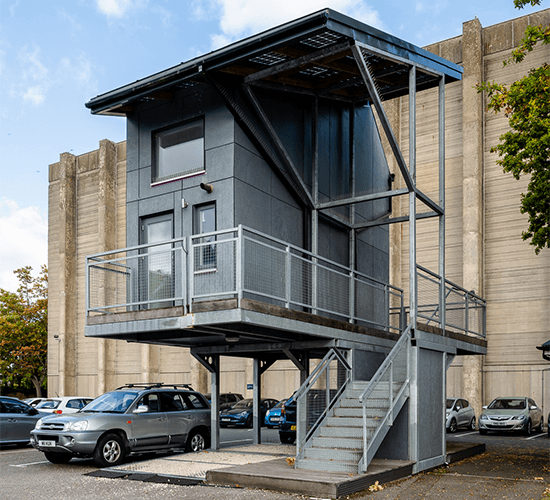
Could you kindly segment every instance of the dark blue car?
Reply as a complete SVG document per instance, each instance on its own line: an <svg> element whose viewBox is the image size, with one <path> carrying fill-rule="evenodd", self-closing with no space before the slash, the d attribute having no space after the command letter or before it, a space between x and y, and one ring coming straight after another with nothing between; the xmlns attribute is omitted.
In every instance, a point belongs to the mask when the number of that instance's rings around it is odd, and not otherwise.
<svg viewBox="0 0 550 500"><path fill-rule="evenodd" d="M235 404L232 408L220 412L220 427L225 427L229 425L252 427L253 423L253 399L249 398L250 399L244 399ZM260 408L261 418L261 422L263 422L267 411L277 405L278 401L273 399L262 399Z"/></svg>

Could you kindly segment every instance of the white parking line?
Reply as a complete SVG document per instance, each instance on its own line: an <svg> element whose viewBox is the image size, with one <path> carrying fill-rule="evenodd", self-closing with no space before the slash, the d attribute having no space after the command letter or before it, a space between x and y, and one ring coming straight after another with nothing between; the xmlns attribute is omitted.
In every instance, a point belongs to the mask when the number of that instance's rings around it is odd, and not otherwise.
<svg viewBox="0 0 550 500"><path fill-rule="evenodd" d="M472 431L462 434L457 434L452 436L455 437L463 437L471 435L478 434L478 432L476 431Z"/></svg>
<svg viewBox="0 0 550 500"><path fill-rule="evenodd" d="M544 437L548 435L545 433L540 433L538 434L533 435L530 437L526 438L526 440L529 440L534 439L540 437Z"/></svg>
<svg viewBox="0 0 550 500"><path fill-rule="evenodd" d="M35 462L31 463L21 464L10 464L10 466L15 467L25 467L33 465L48 463L50 463L50 462L46 460L46 461Z"/></svg>

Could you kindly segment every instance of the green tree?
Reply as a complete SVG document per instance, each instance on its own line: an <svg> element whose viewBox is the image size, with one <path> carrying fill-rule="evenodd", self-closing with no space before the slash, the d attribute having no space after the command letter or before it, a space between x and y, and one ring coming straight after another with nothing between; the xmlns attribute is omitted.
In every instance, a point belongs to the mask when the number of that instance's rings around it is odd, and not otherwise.
<svg viewBox="0 0 550 500"><path fill-rule="evenodd" d="M0 376L3 384L9 383L29 387L31 383L36 388L36 394L39 398L47 375L47 303L48 286L47 267L43 266L38 277L32 277L32 267L28 266L14 271L19 281L19 286L16 293L11 292L0 288Z"/></svg>
<svg viewBox="0 0 550 500"><path fill-rule="evenodd" d="M534 246L536 255L545 247L550 248L550 66L545 62L541 67L530 69L527 75L508 86L493 82L485 82L477 85L478 92L486 92L488 96L488 109L497 113L503 110L509 122L510 130L499 137L501 143L491 148L491 152L497 152L500 157L497 161L505 173L511 173L517 181L524 175L530 175L527 192L522 193L520 211L528 215L528 229L522 233L523 240L531 239L530 244ZM511 57L503 64L521 63L527 54L539 43L545 45L550 43L550 26L527 26L521 44L512 52ZM529 4L533 6L540 5L542 0L514 0L515 7L520 9Z"/></svg>

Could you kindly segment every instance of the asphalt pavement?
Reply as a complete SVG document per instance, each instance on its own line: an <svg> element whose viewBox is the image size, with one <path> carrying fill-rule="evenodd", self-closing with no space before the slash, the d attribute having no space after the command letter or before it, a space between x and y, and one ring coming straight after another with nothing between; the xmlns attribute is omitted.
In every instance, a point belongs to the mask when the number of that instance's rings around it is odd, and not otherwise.
<svg viewBox="0 0 550 500"><path fill-rule="evenodd" d="M528 438L522 435L490 434L482 437L476 432L463 432L449 437L448 442L485 442L487 451L479 455L405 479L384 485L380 490L371 487L374 491L364 491L345 498L351 499L402 500L506 500L514 499L529 500L550 499L550 440L547 434L537 434Z"/></svg>

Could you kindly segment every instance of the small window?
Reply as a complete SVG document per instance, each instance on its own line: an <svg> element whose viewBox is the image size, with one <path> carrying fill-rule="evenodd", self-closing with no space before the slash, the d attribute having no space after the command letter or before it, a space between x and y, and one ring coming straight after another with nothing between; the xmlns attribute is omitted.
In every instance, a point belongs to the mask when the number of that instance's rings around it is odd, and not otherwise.
<svg viewBox="0 0 550 500"><path fill-rule="evenodd" d="M187 395L188 397L190 402L195 409L199 409L207 407L205 403L198 396L194 394L189 394Z"/></svg>
<svg viewBox="0 0 550 500"><path fill-rule="evenodd" d="M204 153L204 121L201 119L165 130L156 132L154 136L154 154L155 162L153 170L152 183L159 183L200 173L205 172Z"/></svg>
<svg viewBox="0 0 550 500"><path fill-rule="evenodd" d="M199 259L196 263L196 271L203 272L211 272L216 270L216 236L210 235L200 239L200 253L194 257ZM216 208L214 203L196 208L195 213L198 219L195 223L196 233L203 234L211 233L216 231Z"/></svg>

